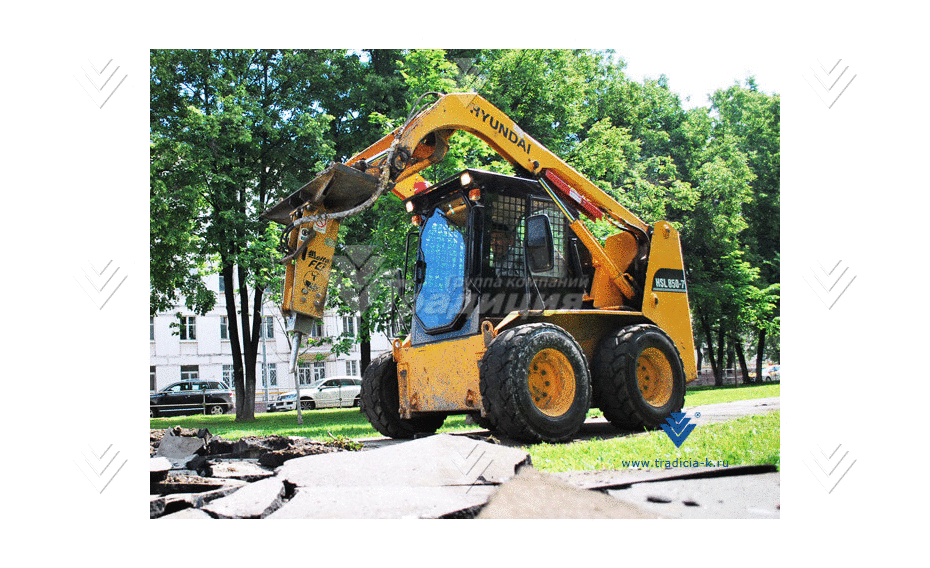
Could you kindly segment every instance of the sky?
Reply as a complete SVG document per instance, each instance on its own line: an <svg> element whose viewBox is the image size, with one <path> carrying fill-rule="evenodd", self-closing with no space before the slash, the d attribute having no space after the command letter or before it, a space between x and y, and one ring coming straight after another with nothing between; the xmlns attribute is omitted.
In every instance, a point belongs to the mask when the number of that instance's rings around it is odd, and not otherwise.
<svg viewBox="0 0 930 568"><path fill-rule="evenodd" d="M747 77L754 76L759 89L770 94L778 92L775 69L764 55L751 51L728 50L724 53L717 53L713 51L659 50L637 44L614 49L619 57L627 63L625 70L627 76L637 81L648 79L657 79L663 74L667 77L669 88L680 96L684 109L708 105L708 96L718 89L726 88L737 82L743 85Z"/></svg>

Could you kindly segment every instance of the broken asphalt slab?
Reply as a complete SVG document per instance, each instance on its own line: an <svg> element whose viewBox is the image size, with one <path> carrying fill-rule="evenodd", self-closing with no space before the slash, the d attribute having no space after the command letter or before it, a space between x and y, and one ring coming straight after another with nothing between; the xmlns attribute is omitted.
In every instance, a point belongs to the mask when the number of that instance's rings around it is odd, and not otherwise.
<svg viewBox="0 0 930 568"><path fill-rule="evenodd" d="M641 469L547 474L532 469L528 453L517 447L499 444L491 437L476 432L434 435L411 441L373 439L366 441L362 452L321 453L290 459L270 474L248 450L230 447L211 457L212 471L254 482L235 488L225 486L206 493L152 497L152 517L169 518L485 518L779 518L779 473L771 466L712 468ZM690 415L701 411L700 422L713 422L778 410L778 399L764 399L684 409ZM166 465L153 462L153 487L181 481L172 477L156 483ZM580 439L589 437L602 425L588 421ZM263 447L264 452L277 451L277 447ZM231 482L217 478L213 483Z"/></svg>
<svg viewBox="0 0 930 568"><path fill-rule="evenodd" d="M540 472L531 467L521 468L518 475L498 488L491 496L486 506L481 509L477 519L645 519L660 518L659 514L647 510L635 504L618 500L600 492L578 488L553 475Z"/></svg>
<svg viewBox="0 0 930 568"><path fill-rule="evenodd" d="M279 478L269 478L248 484L231 494L217 499L203 506L203 510L217 518L243 518L247 519L264 518L280 508L284 501L285 493L285 486Z"/></svg>
<svg viewBox="0 0 930 568"><path fill-rule="evenodd" d="M530 464L527 452L462 436L439 434L368 451L304 457L290 460L277 470L277 477L296 487L295 497L268 518L404 518L415 517L436 518L484 505L495 486L513 478L519 468Z"/></svg>
<svg viewBox="0 0 930 568"><path fill-rule="evenodd" d="M469 486L479 483L500 483L514 476L518 467L529 463L529 455L521 450L457 435L438 434L419 439L391 445L369 451L319 455L292 459L278 469L278 476L298 487L310 487L324 483L331 486L420 486L433 487L453 485Z"/></svg>

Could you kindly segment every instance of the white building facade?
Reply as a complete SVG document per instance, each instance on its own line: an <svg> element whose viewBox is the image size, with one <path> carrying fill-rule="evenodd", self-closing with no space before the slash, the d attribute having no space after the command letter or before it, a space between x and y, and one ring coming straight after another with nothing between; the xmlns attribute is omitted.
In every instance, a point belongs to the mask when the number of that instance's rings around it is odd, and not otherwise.
<svg viewBox="0 0 930 568"><path fill-rule="evenodd" d="M217 302L213 310L202 316L195 314L180 301L172 311L158 314L150 319L150 391L155 391L181 380L219 380L233 388L233 360L221 276L215 274L207 277L206 283L217 295ZM270 400L281 394L295 389L295 379L289 368L290 345L279 306L267 301L263 308L263 322L258 353L256 392L256 401ZM298 379L303 386L321 378L340 376L361 376L360 347L356 342L348 354L332 355L327 344L303 350L298 365ZM312 337L335 339L344 334L356 335L360 318L356 315L341 315L327 312L315 327ZM390 349L390 340L384 334L376 333L371 338L371 359ZM325 355L322 361L316 361L318 355Z"/></svg>

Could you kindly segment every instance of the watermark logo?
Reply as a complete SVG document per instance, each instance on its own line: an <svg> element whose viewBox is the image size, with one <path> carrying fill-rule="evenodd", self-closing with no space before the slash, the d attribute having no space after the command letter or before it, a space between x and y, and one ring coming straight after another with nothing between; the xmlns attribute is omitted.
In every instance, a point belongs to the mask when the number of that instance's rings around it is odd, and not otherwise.
<svg viewBox="0 0 930 568"><path fill-rule="evenodd" d="M842 480L857 461L851 458L848 451L841 449L843 444L838 444L834 447L830 445L826 451L819 445L810 451L810 457L803 460L805 465L829 495ZM829 450L830 446L834 449Z"/></svg>
<svg viewBox="0 0 930 568"><path fill-rule="evenodd" d="M830 110L857 76L857 75L849 70L849 66L843 63L841 58L834 62L825 64L818 60L809 66L809 73L804 73L804 79L826 106Z"/></svg>
<svg viewBox="0 0 930 568"><path fill-rule="evenodd" d="M119 451L115 450L111 452L112 444L108 445L102 452L97 452L88 444L85 451L80 452L80 459L74 461L78 468L100 495L106 489L128 460L119 458Z"/></svg>
<svg viewBox="0 0 930 568"><path fill-rule="evenodd" d="M457 68L457 75L456 80L457 84L469 87L466 90L480 91L484 85L488 80L488 76L480 66L475 58L452 58Z"/></svg>
<svg viewBox="0 0 930 568"><path fill-rule="evenodd" d="M80 267L80 275L75 275L75 280L97 307L102 310L129 275L118 275L119 267L111 268L112 260L105 263L99 270L95 265L88 261L85 266Z"/></svg>
<svg viewBox="0 0 930 568"><path fill-rule="evenodd" d="M120 67L111 58L96 63L90 60L81 66L81 73L74 75L75 78L97 107L102 109L126 78L128 74L120 71Z"/></svg>
<svg viewBox="0 0 930 568"><path fill-rule="evenodd" d="M679 449L682 444L694 429L696 425L690 423L690 418L687 418L685 413L680 412L678 413L672 413L670 417L666 418L666 423L660 426ZM694 418L699 418L701 413L697 412Z"/></svg>
<svg viewBox="0 0 930 568"><path fill-rule="evenodd" d="M811 266L809 275L804 276L804 280L826 307L830 310L850 286L855 279L855 275L848 274L848 267L840 268L843 260L839 260L829 268L818 262Z"/></svg>
<svg viewBox="0 0 930 568"><path fill-rule="evenodd" d="M476 443L472 449L464 454L457 452L458 455L452 458L453 464L462 475L462 481L468 484L469 488L466 493L473 487L481 482L485 482L483 475L493 462L491 458L485 456L486 452L480 449L480 444Z"/></svg>
<svg viewBox="0 0 930 568"><path fill-rule="evenodd" d="M334 256L332 262L337 278L341 278L344 282L339 282L338 291L340 299L347 305L356 310L361 309L360 298L364 297L371 303L381 292L381 286L393 284L390 273L386 273L385 262L373 245L351 245L345 247L343 255Z"/></svg>

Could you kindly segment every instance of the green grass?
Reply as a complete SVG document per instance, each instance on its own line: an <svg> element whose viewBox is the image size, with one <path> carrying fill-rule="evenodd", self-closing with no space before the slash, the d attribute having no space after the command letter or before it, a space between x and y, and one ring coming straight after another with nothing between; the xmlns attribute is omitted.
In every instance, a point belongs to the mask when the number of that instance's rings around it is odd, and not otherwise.
<svg viewBox="0 0 930 568"><path fill-rule="evenodd" d="M689 389L686 393L685 408L696 406L761 398L780 397L780 383L748 386L730 387L719 387L715 388L701 387L694 389Z"/></svg>
<svg viewBox="0 0 930 568"><path fill-rule="evenodd" d="M178 425L184 428L207 428L211 434L230 440L235 440L249 436L299 436L321 441L329 441L333 438L365 438L382 436L370 424L358 408L345 409L324 409L302 412L303 425L297 425L297 411L256 414L256 421L237 423L234 414L216 416L194 415L150 419L150 429L164 429ZM465 416L449 416L439 432L451 432L472 429L476 426L465 424Z"/></svg>
<svg viewBox="0 0 930 568"><path fill-rule="evenodd" d="M570 444L538 444L525 447L537 468L548 471L624 469L623 461L641 460L654 461L695 460L726 461L730 465L779 464L779 412L748 417L721 424L702 425L694 430L680 448L676 448L664 432L660 431L600 440L581 441ZM179 425L185 428L206 428L213 434L231 440L249 436L300 436L321 441L336 439L380 437L358 408L326 409L303 412L303 426L297 425L296 411L257 414L254 422L236 423L233 414L218 416L195 415L150 419L150 429L163 429ZM688 390L685 401L685 407L758 398L779 397L780 385L754 386ZM447 433L474 430L475 426L465 423L465 416L449 416L439 431ZM600 416L600 410L592 409L588 417Z"/></svg>
<svg viewBox="0 0 930 568"><path fill-rule="evenodd" d="M678 460L718 463L726 462L728 466L767 464L780 465L780 413L776 411L768 414L744 417L724 423L703 425L695 428L679 449L662 430L615 438L578 442L566 445L548 444L537 444L526 448L531 456L534 467L546 471L621 469L631 467L630 461L648 461L650 467L665 467L664 462Z"/></svg>

